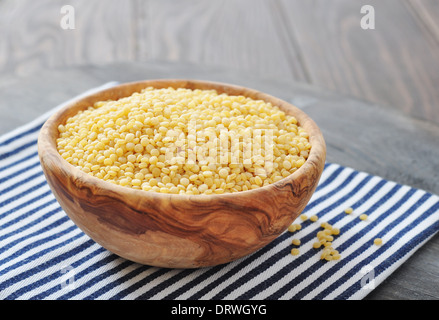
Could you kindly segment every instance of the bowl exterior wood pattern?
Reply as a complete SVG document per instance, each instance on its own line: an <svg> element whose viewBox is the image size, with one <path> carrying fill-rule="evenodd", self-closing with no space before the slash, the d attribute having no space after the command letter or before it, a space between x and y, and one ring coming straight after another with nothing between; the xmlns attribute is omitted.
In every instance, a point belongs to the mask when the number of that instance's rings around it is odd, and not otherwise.
<svg viewBox="0 0 439 320"><path fill-rule="evenodd" d="M39 133L38 148L41 165L50 187L61 206L74 223L96 242L117 255L138 263L167 268L196 268L223 264L245 256L263 247L280 235L300 214L307 204L315 190L324 167L326 152L325 142L319 128L305 113L288 103L266 94L250 89L226 84L192 80L150 80L117 86L79 100L62 109L48 119ZM278 106L287 113L295 116L300 124L309 134L312 147L309 157L303 166L291 175L273 184L257 189L229 194L215 195L176 195L142 191L112 184L86 174L63 159L58 152L56 146L59 125L75 114L99 101L126 97L149 86L167 88L213 89L231 95L242 95L255 99L261 99Z"/></svg>

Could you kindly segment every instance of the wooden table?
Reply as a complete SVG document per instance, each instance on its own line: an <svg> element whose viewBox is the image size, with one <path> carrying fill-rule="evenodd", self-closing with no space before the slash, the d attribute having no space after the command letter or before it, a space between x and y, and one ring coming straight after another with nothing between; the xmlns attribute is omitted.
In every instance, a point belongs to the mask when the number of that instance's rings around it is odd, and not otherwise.
<svg viewBox="0 0 439 320"><path fill-rule="evenodd" d="M72 0L75 16L75 30L64 29L59 25L63 16L60 9L69 2L46 0L1 0L0 5L0 75L24 76L37 74L46 69L90 64L97 65L112 63L165 61L206 65L253 74L259 78L303 82L376 103L383 107L394 108L414 117L439 123L439 1L435 0L237 0L104 0ZM362 29L359 24L363 16L360 9L366 4L375 8L375 29Z"/></svg>
<svg viewBox="0 0 439 320"><path fill-rule="evenodd" d="M208 68L197 65L156 62L157 63L122 63L103 66L87 66L55 69L42 71L36 75L24 77L0 77L0 134L7 132L21 124L24 124L64 101L92 87L111 81L125 82L138 80L162 78L188 78L227 82L254 88L274 95L291 102L301 108L313 118L321 128L326 140L328 150L327 161L347 166L434 193L439 195L439 126L429 122L408 117L392 108L387 108L312 87L289 80L278 81L265 79L251 74L246 74L229 71L223 68ZM368 299L439 299L439 235L436 235L366 298Z"/></svg>

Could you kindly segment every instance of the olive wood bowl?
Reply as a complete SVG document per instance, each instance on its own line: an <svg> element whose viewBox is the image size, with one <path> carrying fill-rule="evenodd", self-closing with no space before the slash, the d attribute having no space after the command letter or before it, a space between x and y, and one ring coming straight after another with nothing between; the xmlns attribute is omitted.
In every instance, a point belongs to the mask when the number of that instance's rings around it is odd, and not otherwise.
<svg viewBox="0 0 439 320"><path fill-rule="evenodd" d="M243 87L220 83L190 80L150 80L119 85L99 92L73 102L51 116L43 126L38 137L39 158L48 183L60 205L75 224L96 242L113 253L132 261L152 266L172 268L196 268L223 264L245 256L263 247L280 235L302 212L315 190L324 167L326 154L326 146L320 130L311 118L298 108L282 100L264 93ZM138 190L113 184L87 174L64 160L57 150L58 125L65 123L68 118L98 101L113 100L128 96L149 86L163 88L215 89L219 93L231 95L241 95L270 102L288 114L294 115L300 125L308 132L312 147L307 160L296 172L278 182L256 189L227 194L191 195L167 194Z"/></svg>

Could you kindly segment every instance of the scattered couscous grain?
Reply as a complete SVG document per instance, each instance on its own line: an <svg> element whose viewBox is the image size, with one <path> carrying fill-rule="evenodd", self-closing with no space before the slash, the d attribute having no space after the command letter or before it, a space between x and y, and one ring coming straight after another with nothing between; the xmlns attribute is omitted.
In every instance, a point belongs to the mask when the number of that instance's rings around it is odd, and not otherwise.
<svg viewBox="0 0 439 320"><path fill-rule="evenodd" d="M293 173L305 163L311 149L308 135L293 116L286 114L276 106L261 100L254 100L248 97L219 94L214 90L198 90L166 88L160 90L151 87L116 101L101 101L71 117L58 127L59 136L56 142L59 153L66 161L92 176L123 186L141 190L177 194L216 194L238 192L262 187L276 182Z"/></svg>
<svg viewBox="0 0 439 320"><path fill-rule="evenodd" d="M328 228L332 227L328 222L324 222L320 224L321 228L327 229Z"/></svg>
<svg viewBox="0 0 439 320"><path fill-rule="evenodd" d="M321 247L322 245L322 243L320 242L314 242L313 244L313 248L317 249Z"/></svg>
<svg viewBox="0 0 439 320"><path fill-rule="evenodd" d="M318 231L316 235L317 241L312 244L313 249L322 249L320 256L321 261L322 260L330 261L335 260L340 260L341 256L339 252L332 247L332 243L334 239L334 236L338 236L340 233L340 229L332 226L329 222L323 222L319 225L323 230ZM379 246L383 245L383 240L380 238L375 238L373 241L374 245ZM359 215L359 219L364 221L368 219L368 215L366 214ZM301 244L300 239L293 239L292 244L297 246ZM309 220L316 222L319 218L315 215L309 217ZM344 210L346 214L350 214L354 211L352 208L348 208ZM306 221L308 218L306 215L302 214L300 217L302 221ZM295 255L299 254L299 250L292 249L291 254ZM295 231L300 224L295 225L290 225L291 229Z"/></svg>
<svg viewBox="0 0 439 320"><path fill-rule="evenodd" d="M342 257L337 250L332 247L332 242L335 236L340 234L340 230L334 227L327 222L323 222L320 226L324 229L317 232L316 236L318 241L313 243L313 248L318 249L323 246L322 252L320 258L322 260L330 261L333 260L338 260Z"/></svg>
<svg viewBox="0 0 439 320"><path fill-rule="evenodd" d="M292 232L298 231L302 228L300 224L292 224L288 227L288 231L294 233Z"/></svg>
<svg viewBox="0 0 439 320"><path fill-rule="evenodd" d="M341 255L337 253L338 254L333 254L332 257L333 260L340 260L341 259Z"/></svg>

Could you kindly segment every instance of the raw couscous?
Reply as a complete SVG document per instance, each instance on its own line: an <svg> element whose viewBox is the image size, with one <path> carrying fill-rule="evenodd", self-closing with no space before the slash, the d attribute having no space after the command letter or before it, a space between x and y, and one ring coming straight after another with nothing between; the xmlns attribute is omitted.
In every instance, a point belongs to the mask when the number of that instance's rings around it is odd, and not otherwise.
<svg viewBox="0 0 439 320"><path fill-rule="evenodd" d="M115 184L136 189L165 193L197 195L230 193L254 189L274 183L290 175L303 165L307 159L311 148L308 133L299 126L295 117L288 115L272 104L242 96L230 96L226 94L218 94L215 90L165 89L148 88L116 101L101 101L71 117L58 128L57 148L62 157L71 164L90 175Z"/></svg>

